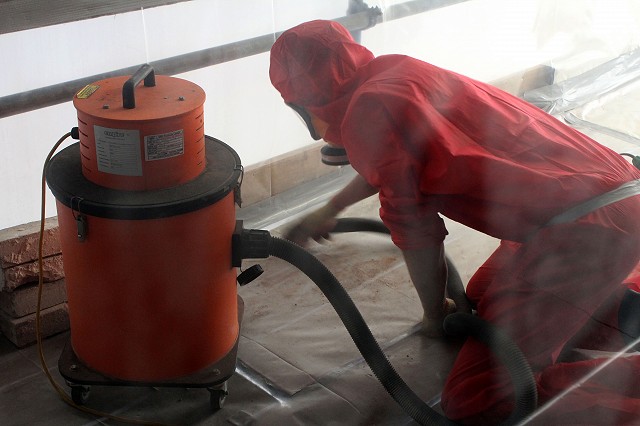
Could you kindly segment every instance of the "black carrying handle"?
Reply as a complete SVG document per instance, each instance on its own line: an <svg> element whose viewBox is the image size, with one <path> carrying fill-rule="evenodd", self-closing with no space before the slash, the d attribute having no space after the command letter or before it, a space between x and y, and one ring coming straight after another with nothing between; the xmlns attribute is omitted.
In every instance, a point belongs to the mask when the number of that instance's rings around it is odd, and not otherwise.
<svg viewBox="0 0 640 426"><path fill-rule="evenodd" d="M155 74L152 66L148 64L144 64L124 83L122 91L123 101L123 107L126 109L131 109L135 108L135 100L134 89L144 78L144 86L149 87L155 86Z"/></svg>

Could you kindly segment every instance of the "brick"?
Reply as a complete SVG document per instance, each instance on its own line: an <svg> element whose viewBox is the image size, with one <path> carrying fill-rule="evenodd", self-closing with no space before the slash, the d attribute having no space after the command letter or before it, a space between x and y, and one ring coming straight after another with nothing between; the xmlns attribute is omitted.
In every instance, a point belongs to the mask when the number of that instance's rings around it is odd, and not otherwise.
<svg viewBox="0 0 640 426"><path fill-rule="evenodd" d="M0 291L0 310L12 318L19 318L36 312L38 293L38 283L18 288L11 292ZM66 291L64 279L52 282L43 284L41 303L41 310L66 302Z"/></svg>
<svg viewBox="0 0 640 426"><path fill-rule="evenodd" d="M0 291L10 292L21 286L38 282L39 280L39 268L38 261L32 261L32 262L16 266L2 270L2 274L0 274ZM43 278L44 282L52 282L64 278L62 255L60 254L49 257L43 259Z"/></svg>
<svg viewBox="0 0 640 426"><path fill-rule="evenodd" d="M32 314L19 318L10 318L0 310L0 330L12 343L18 347L24 347L32 344L36 342L36 314ZM42 310L40 314L41 322L41 337L47 337L69 329L68 305L64 303Z"/></svg>
<svg viewBox="0 0 640 426"><path fill-rule="evenodd" d="M0 268L4 269L37 260L38 253L40 222L36 221L30 223L0 230ZM59 238L59 233L57 217L53 217L45 220L45 232L43 236L43 256L45 257L61 253Z"/></svg>

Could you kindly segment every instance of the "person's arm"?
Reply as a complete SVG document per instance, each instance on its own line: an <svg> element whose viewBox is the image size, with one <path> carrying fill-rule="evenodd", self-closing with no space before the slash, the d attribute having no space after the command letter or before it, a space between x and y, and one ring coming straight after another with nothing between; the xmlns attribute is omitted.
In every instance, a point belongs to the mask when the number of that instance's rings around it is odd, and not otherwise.
<svg viewBox="0 0 640 426"><path fill-rule="evenodd" d="M422 249L403 250L403 254L411 279L416 290L424 310L423 329L429 337L439 337L444 335L442 324L446 315L456 311L455 303L450 299L445 298L445 289L447 278L447 269L444 254L443 244L435 244Z"/></svg>
<svg viewBox="0 0 640 426"><path fill-rule="evenodd" d="M332 198L329 202L337 212L336 214L348 207L377 193L378 193L378 189L368 184L366 180L360 175L356 175L343 189Z"/></svg>
<svg viewBox="0 0 640 426"><path fill-rule="evenodd" d="M315 211L305 217L291 229L287 233L286 238L300 245L304 246L309 238L319 241L328 238L330 231L336 226L336 216L343 210L353 204L377 193L377 189L369 185L362 176L356 174L356 177L322 207Z"/></svg>

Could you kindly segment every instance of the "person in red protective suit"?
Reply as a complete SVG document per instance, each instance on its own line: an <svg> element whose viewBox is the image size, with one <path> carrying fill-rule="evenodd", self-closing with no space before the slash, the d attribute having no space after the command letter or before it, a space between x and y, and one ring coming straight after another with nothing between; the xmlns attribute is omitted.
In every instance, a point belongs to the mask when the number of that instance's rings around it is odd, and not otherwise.
<svg viewBox="0 0 640 426"><path fill-rule="evenodd" d="M603 302L618 292L625 278L640 259L640 197L632 196L604 205L593 200L628 183L635 188L640 172L624 158L530 104L492 86L404 55L376 56L354 40L343 26L331 21L311 21L285 31L271 49L270 79L285 102L304 117L313 137L343 148L358 176L324 206L304 218L288 235L302 245L308 238L321 239L334 227L336 215L347 206L378 192L381 218L390 230L393 242L400 248L424 310L423 330L428 336L442 336L442 321L449 312L471 310L466 299L450 300L445 297L446 267L443 244L447 232L441 215L504 241L467 285L467 293L479 316L502 328L520 347L535 373L542 405L556 396L578 375L553 375L548 371L584 372L559 363L563 347L588 324ZM468 424L494 424L507 417L512 408L512 389L508 376L481 344L469 338L460 351L442 394L442 406L449 419ZM598 383L578 398L583 404L557 404L544 412L569 419L593 420L593 412L615 416L616 421L640 420L640 385L628 392ZM599 405L601 390L618 402ZM577 215L564 214L582 203L588 203ZM631 362L624 371L637 373L639 364Z"/></svg>

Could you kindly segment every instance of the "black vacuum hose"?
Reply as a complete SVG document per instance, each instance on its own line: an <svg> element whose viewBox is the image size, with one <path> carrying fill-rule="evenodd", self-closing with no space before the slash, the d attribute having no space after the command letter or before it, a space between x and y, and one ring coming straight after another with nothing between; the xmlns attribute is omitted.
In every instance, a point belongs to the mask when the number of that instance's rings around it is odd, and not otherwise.
<svg viewBox="0 0 640 426"><path fill-rule="evenodd" d="M332 305L367 363L380 382L390 395L414 420L423 425L455 425L455 423L444 417L431 408L415 394L398 374L388 360L349 295L334 275L314 256L296 244L281 238L270 237L268 247L269 254L288 262L307 275L320 289ZM516 402L515 409L503 424L514 424L534 410L537 404L537 395L532 373L524 357L515 344L510 341L507 336L497 331L492 325L470 314L452 314L445 319L445 332L460 336L471 335L488 346L506 366L514 383ZM381 222L360 219L340 219L334 232L346 232L365 231L389 233Z"/></svg>

